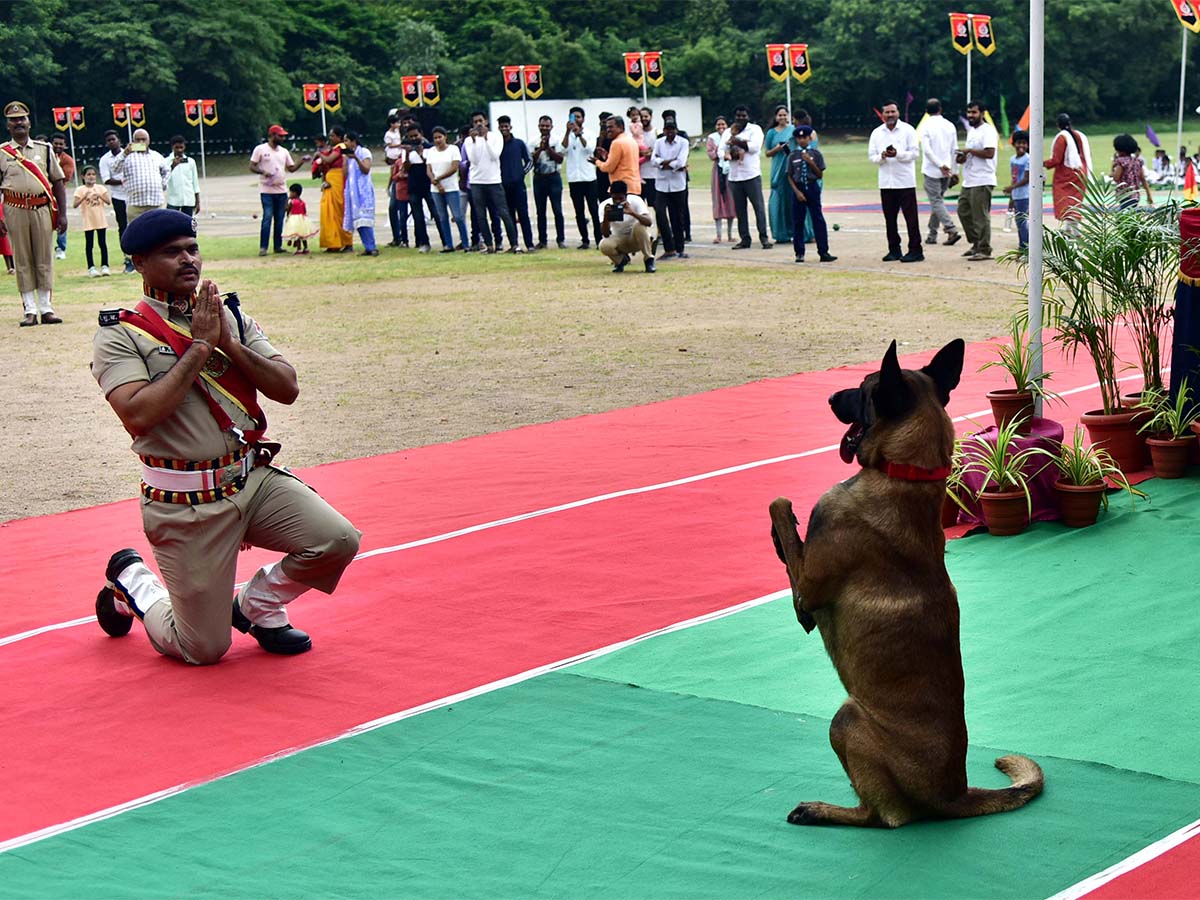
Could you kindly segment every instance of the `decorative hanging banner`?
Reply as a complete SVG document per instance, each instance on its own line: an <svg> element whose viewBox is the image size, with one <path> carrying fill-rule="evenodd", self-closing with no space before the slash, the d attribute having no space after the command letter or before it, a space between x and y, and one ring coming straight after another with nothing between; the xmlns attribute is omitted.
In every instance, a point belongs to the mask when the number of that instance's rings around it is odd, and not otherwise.
<svg viewBox="0 0 1200 900"><path fill-rule="evenodd" d="M769 72L774 80L782 82L788 78L789 68L784 44L766 44L766 50Z"/></svg>
<svg viewBox="0 0 1200 900"><path fill-rule="evenodd" d="M129 118L134 127L141 127L145 125L144 107L144 103L131 103L129 106Z"/></svg>
<svg viewBox="0 0 1200 900"><path fill-rule="evenodd" d="M60 131L67 131L70 127L70 123L69 108L64 107L62 108L52 108L55 128Z"/></svg>
<svg viewBox="0 0 1200 900"><path fill-rule="evenodd" d="M129 121L129 104L123 103L112 103L113 118L115 125L119 127L125 127Z"/></svg>
<svg viewBox="0 0 1200 900"><path fill-rule="evenodd" d="M216 125L218 121L217 108L215 99L209 99L205 100L201 100L201 111L203 118L204 124L211 126Z"/></svg>
<svg viewBox="0 0 1200 900"><path fill-rule="evenodd" d="M802 83L811 76L811 69L807 44L792 44L789 48L789 60L792 76Z"/></svg>
<svg viewBox="0 0 1200 900"><path fill-rule="evenodd" d="M623 53L626 78L630 85L637 88L642 86L644 77L640 53L627 53Z"/></svg>
<svg viewBox="0 0 1200 900"><path fill-rule="evenodd" d="M402 76L401 80L402 94L402 99L405 105L409 107L417 107L420 103L420 88L418 76Z"/></svg>
<svg viewBox="0 0 1200 900"><path fill-rule="evenodd" d="M525 90L526 96L531 99L535 99L541 96L543 92L543 85L540 71L541 65L528 65L524 67Z"/></svg>
<svg viewBox="0 0 1200 900"><path fill-rule="evenodd" d="M503 66L502 69L505 94L511 99L521 99L524 89L521 79L520 66Z"/></svg>
<svg viewBox="0 0 1200 900"><path fill-rule="evenodd" d="M72 127L76 130L83 130L86 126L84 111L84 107L69 107Z"/></svg>
<svg viewBox="0 0 1200 900"><path fill-rule="evenodd" d="M661 65L661 52L647 52L645 55L645 77L648 84L655 86L659 86L663 83L664 77Z"/></svg>
<svg viewBox="0 0 1200 900"><path fill-rule="evenodd" d="M310 112L315 113L320 111L322 104L322 99L320 85L315 83L309 84L303 84L304 107Z"/></svg>
<svg viewBox="0 0 1200 900"><path fill-rule="evenodd" d="M1193 0L1172 0L1173 6L1180 22L1187 28L1194 32L1200 32L1200 18L1197 13Z"/></svg>
<svg viewBox="0 0 1200 900"><path fill-rule="evenodd" d="M323 99L325 109L331 112L337 111L341 107L340 88L340 84L324 84Z"/></svg>
<svg viewBox="0 0 1200 900"><path fill-rule="evenodd" d="M199 126L201 119L200 100L184 100L183 103L185 111L185 121L192 126Z"/></svg>
<svg viewBox="0 0 1200 900"><path fill-rule="evenodd" d="M985 15L972 15L972 24L975 46L985 57L991 55L996 49L992 28L990 22L992 17Z"/></svg>
<svg viewBox="0 0 1200 900"><path fill-rule="evenodd" d="M435 75L425 75L420 78L421 91L425 105L430 106L436 105L441 99L440 95L439 76Z"/></svg>
<svg viewBox="0 0 1200 900"><path fill-rule="evenodd" d="M961 53L966 55L971 52L973 45L970 24L968 15L961 13L949 13L953 46Z"/></svg>

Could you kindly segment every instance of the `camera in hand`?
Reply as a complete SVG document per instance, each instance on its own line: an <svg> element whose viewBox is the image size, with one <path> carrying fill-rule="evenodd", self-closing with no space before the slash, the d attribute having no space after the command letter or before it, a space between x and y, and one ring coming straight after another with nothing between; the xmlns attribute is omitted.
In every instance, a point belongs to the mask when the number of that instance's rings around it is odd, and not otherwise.
<svg viewBox="0 0 1200 900"><path fill-rule="evenodd" d="M614 203L607 208L606 219L611 222L618 222L623 220L625 215L624 204L619 205Z"/></svg>

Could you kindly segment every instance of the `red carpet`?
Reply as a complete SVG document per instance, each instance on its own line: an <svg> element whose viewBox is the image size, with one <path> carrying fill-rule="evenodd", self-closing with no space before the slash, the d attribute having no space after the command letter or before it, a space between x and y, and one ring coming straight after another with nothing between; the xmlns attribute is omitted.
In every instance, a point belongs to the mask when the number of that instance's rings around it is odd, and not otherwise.
<svg viewBox="0 0 1200 900"><path fill-rule="evenodd" d="M294 607L297 624L314 634L315 651L292 660L270 657L240 635L222 665L197 670L157 656L137 628L128 639L110 640L91 622L0 646L0 668L8 697L22 699L0 711L8 752L0 777L0 842L181 784L202 781L296 747L310 745L368 721L697 615L783 589L787 581L770 545L766 505L778 494L790 495L802 520L821 492L853 472L829 451L576 507L393 552L369 553L564 504L837 445L843 429L829 411L825 398L876 368L875 364L764 381L666 402L312 469L303 476L363 531L363 558L351 566L335 598L309 594ZM23 561L9 579L11 600L0 612L0 638L88 615L110 552L134 545L148 555L135 500L3 525L0 540L6 559ZM986 409L985 391L1001 385L998 372L975 372L993 353L974 344L949 412L956 417ZM1091 373L1047 354L1059 393L1091 383ZM1048 414L1063 421L1095 404L1094 390L1070 395L1071 412L1055 407ZM270 554L255 551L243 555L238 577L245 579Z"/></svg>

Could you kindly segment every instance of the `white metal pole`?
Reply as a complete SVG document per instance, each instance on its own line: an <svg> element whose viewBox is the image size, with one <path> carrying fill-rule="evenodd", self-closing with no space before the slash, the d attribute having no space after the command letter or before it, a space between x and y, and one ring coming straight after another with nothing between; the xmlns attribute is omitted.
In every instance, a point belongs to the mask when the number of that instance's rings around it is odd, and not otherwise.
<svg viewBox="0 0 1200 900"><path fill-rule="evenodd" d="M74 130L72 123L74 108L67 107L68 129L68 135L72 159L76 159L76 153L73 134ZM74 175L75 186L79 186L79 171L80 167L76 160L76 167Z"/></svg>
<svg viewBox="0 0 1200 900"><path fill-rule="evenodd" d="M1032 362L1032 373L1035 378L1043 373L1042 307L1043 291L1043 212L1045 183L1044 150L1044 54L1045 0L1030 0L1029 92L1030 100L1030 198L1028 228L1029 237L1028 258L1028 321ZM1035 394L1035 416L1042 414L1042 398Z"/></svg>
<svg viewBox="0 0 1200 900"><path fill-rule="evenodd" d="M964 105L969 104L972 99L971 93L972 89L972 61L973 51L969 50L967 54L966 71L966 99ZM973 23L969 27L974 28Z"/></svg>
<svg viewBox="0 0 1200 900"><path fill-rule="evenodd" d="M418 98L418 106L422 109L424 106L423 98L424 90L424 75L417 76Z"/></svg>
<svg viewBox="0 0 1200 900"><path fill-rule="evenodd" d="M640 51L642 81L643 103L643 107L648 106L648 81L645 62L646 51Z"/></svg>
<svg viewBox="0 0 1200 900"><path fill-rule="evenodd" d="M125 105L125 109L127 121L127 127L129 142L132 142L132 133L133 129L131 117L131 105L127 102Z"/></svg>
<svg viewBox="0 0 1200 900"><path fill-rule="evenodd" d="M1188 29L1181 26L1182 36L1178 111L1177 132L1177 139L1175 148L1177 153L1182 145L1185 87L1187 39Z"/></svg>
<svg viewBox="0 0 1200 900"><path fill-rule="evenodd" d="M325 83L319 83L320 98L320 107L322 126L322 135L327 137L328 133L325 112Z"/></svg>
<svg viewBox="0 0 1200 900"><path fill-rule="evenodd" d="M199 102L201 117L199 123L199 135L201 158L202 180L203 178L205 191L207 194L207 184L206 163L203 112L203 103Z"/></svg>
<svg viewBox="0 0 1200 900"><path fill-rule="evenodd" d="M790 44L784 43L784 49L786 64L786 77L785 81L786 87L786 102L789 119L791 121L792 108L791 85L792 75L790 51Z"/></svg>

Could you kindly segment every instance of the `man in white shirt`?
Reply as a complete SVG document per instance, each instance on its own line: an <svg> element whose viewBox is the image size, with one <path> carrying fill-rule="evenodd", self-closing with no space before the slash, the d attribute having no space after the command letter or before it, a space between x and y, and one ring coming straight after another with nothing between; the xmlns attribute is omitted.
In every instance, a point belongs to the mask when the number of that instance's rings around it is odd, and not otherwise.
<svg viewBox="0 0 1200 900"><path fill-rule="evenodd" d="M732 249L748 249L751 245L748 224L748 203L754 207L757 228L763 250L773 247L767 233L767 219L763 199L760 154L764 139L762 128L749 121L749 109L745 106L737 106L734 111L734 121L743 129L735 136L731 135L725 145L730 158L728 181L738 223L739 241Z"/></svg>
<svg viewBox="0 0 1200 900"><path fill-rule="evenodd" d="M922 159L923 187L931 207L926 244L936 244L939 224L947 235L945 245L953 245L962 238L953 219L946 210L944 199L953 172L957 145L957 127L942 115L942 106L938 98L929 98L926 107L927 117L919 131Z"/></svg>
<svg viewBox="0 0 1200 900"><path fill-rule="evenodd" d="M582 241L578 249L586 249L590 246L586 212L591 218L595 240L598 246L601 239L601 232L598 208L599 198L595 165L590 160L595 149L582 131L585 115L581 107L576 106L570 109L565 132L561 144L564 149L565 169L571 199L574 207L576 220Z"/></svg>
<svg viewBox="0 0 1200 900"><path fill-rule="evenodd" d="M165 186L171 168L162 155L150 148L150 137L147 130L139 128L133 132L132 141L113 159L112 172L122 176L126 199L128 221L132 221L144 212L165 206Z"/></svg>
<svg viewBox="0 0 1200 900"><path fill-rule="evenodd" d="M269 242L273 236L275 254L283 254L282 230L286 213L288 196L286 184L286 173L295 171L310 157L306 156L300 161L294 161L287 149L281 146L280 139L290 134L280 125L275 123L269 127L266 141L256 146L252 152L249 165L250 170L259 176L259 188L261 209L260 240L259 256L267 255Z"/></svg>
<svg viewBox="0 0 1200 900"><path fill-rule="evenodd" d="M469 163L471 203L478 217L488 253L495 253L498 247L488 239L499 234L499 222L503 224L511 248L518 248L515 224L508 208L501 180L500 158L504 145L502 136L498 133L490 132L488 119L484 112L478 110L472 114L472 128L470 136L466 138L465 148ZM488 227L487 214L492 216L492 226Z"/></svg>
<svg viewBox="0 0 1200 900"><path fill-rule="evenodd" d="M638 115L642 128L642 144L646 149L646 155L640 157L639 174L642 182L641 191L641 196L652 209L656 209L656 185L657 171L651 160L657 135L652 125L652 110L648 107L643 107L638 110ZM661 220L658 228L661 233Z"/></svg>
<svg viewBox="0 0 1200 900"><path fill-rule="evenodd" d="M651 218L647 204L640 196L628 194L626 183L618 179L610 184L610 199L606 199L600 208L602 219L601 227L603 238L599 245L600 251L610 258L614 265L612 270L615 274L623 272L633 253L642 253L645 271L652 274L656 269L650 235Z"/></svg>
<svg viewBox="0 0 1200 900"><path fill-rule="evenodd" d="M401 157L404 151L403 143L405 135L400 126L400 117L396 111L392 109L387 118L388 127L383 139L385 158L389 171ZM395 197L396 192L389 184L388 194L389 198L388 213L389 224L392 236L392 240L389 246L400 246L401 242L400 201Z"/></svg>
<svg viewBox="0 0 1200 900"><path fill-rule="evenodd" d="M899 119L898 105L892 100L883 105L884 123L874 130L869 139L868 156L870 161L879 167L878 182L887 235L888 252L883 261L919 262L924 260L918 217L915 165L919 150L915 128ZM908 253L901 254L901 240L897 226L898 214L903 211L908 237Z"/></svg>
<svg viewBox="0 0 1200 900"><path fill-rule="evenodd" d="M199 179L195 160L186 155L186 140L181 134L171 138L172 155L169 161L171 167L166 186L166 208L177 210L189 216L194 216L200 214L200 192Z"/></svg>
<svg viewBox="0 0 1200 900"><path fill-rule="evenodd" d="M656 175L656 206L658 214L658 226L664 249L663 259L674 257L681 259L687 258L684 246L685 225L684 214L687 198L686 170L689 150L688 142L679 136L675 119L664 119L662 135L655 143L651 159Z"/></svg>
<svg viewBox="0 0 1200 900"><path fill-rule="evenodd" d="M128 223L126 201L126 196L121 175L113 172L113 163L121 151L120 136L114 129L108 129L104 135L107 151L101 155L98 161L99 179L108 189L111 198L118 229L118 240L123 236ZM124 274L133 274L135 270L130 258L127 254L124 259Z"/></svg>
<svg viewBox="0 0 1200 900"><path fill-rule="evenodd" d="M958 213L964 231L972 246L965 255L970 262L990 259L992 251L990 214L992 193L997 183L997 163L998 135L996 129L985 120L982 104L973 100L967 106L968 132L964 149L958 152L957 161L963 164L962 188L958 205Z"/></svg>

